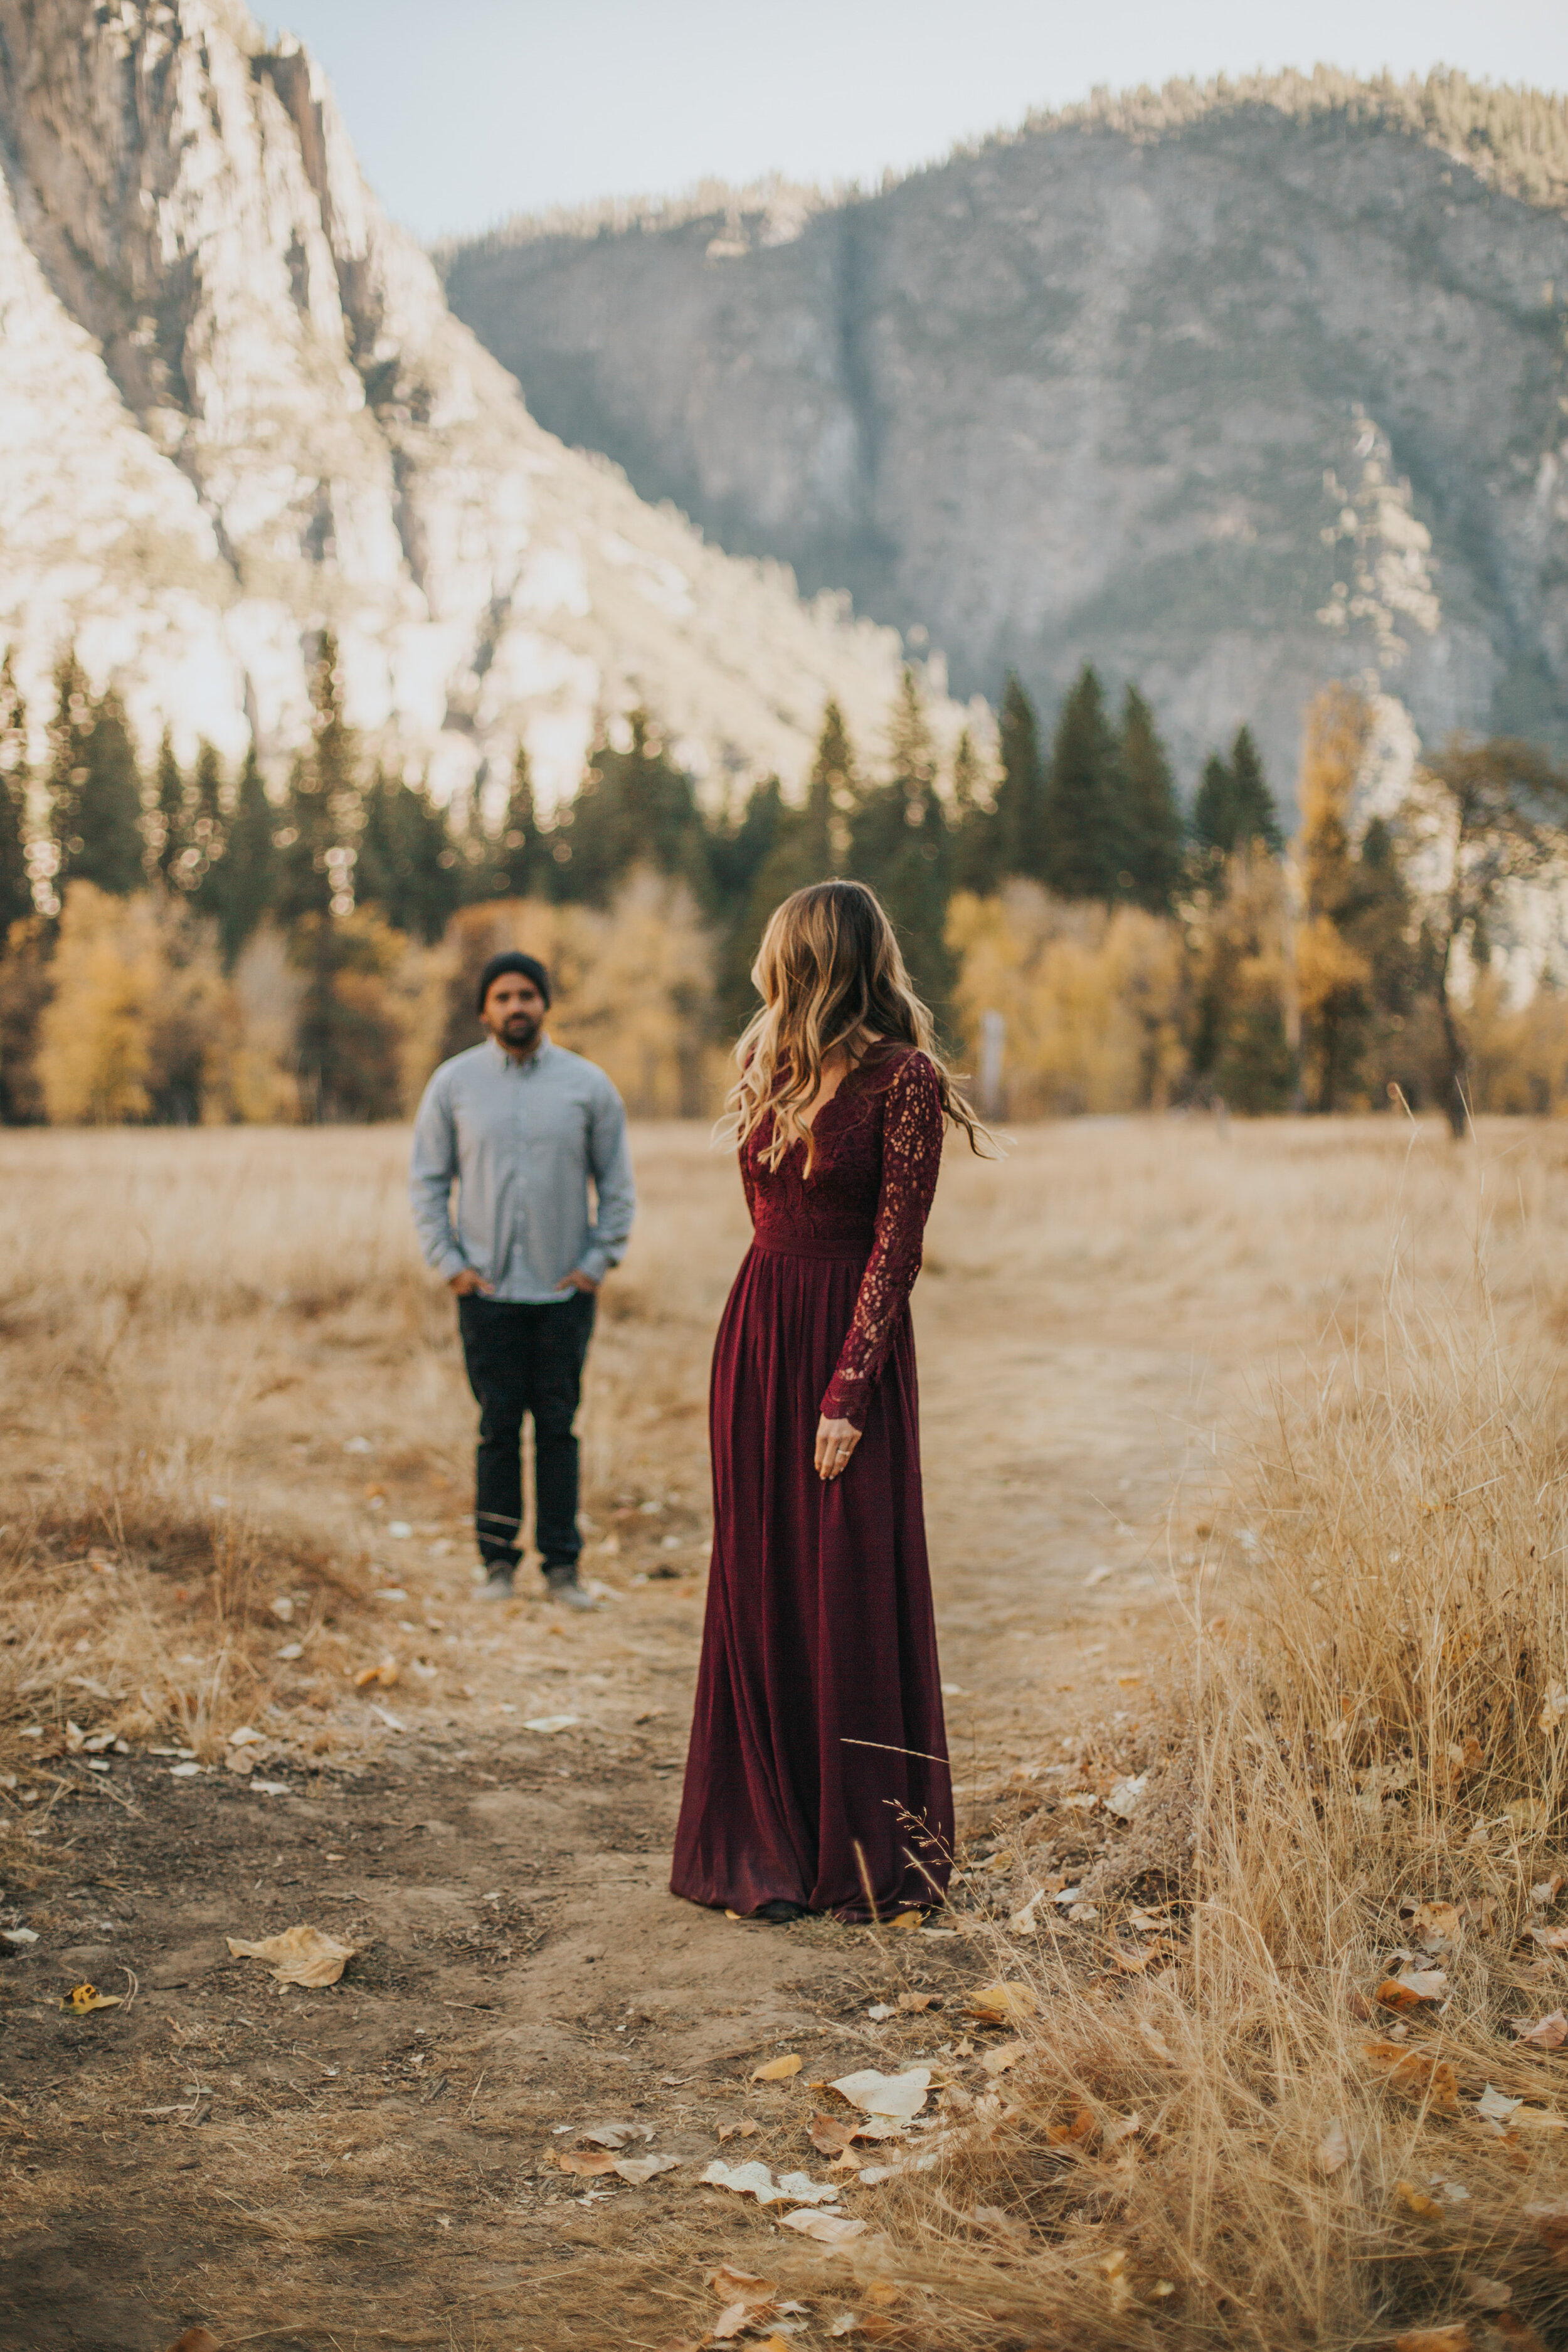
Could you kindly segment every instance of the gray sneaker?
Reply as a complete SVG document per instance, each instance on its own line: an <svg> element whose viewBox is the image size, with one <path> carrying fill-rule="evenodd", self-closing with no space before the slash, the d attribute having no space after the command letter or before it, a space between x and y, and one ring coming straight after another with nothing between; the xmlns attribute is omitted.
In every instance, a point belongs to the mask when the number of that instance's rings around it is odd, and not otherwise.
<svg viewBox="0 0 1568 2352"><path fill-rule="evenodd" d="M581 1612L592 1612L597 1604L582 1585L574 1565L562 1565L546 1570L546 1581L551 1598L564 1606Z"/></svg>
<svg viewBox="0 0 1568 2352"><path fill-rule="evenodd" d="M487 1602L503 1601L514 1597L514 1570L502 1564L492 1568L487 1580L474 1597Z"/></svg>

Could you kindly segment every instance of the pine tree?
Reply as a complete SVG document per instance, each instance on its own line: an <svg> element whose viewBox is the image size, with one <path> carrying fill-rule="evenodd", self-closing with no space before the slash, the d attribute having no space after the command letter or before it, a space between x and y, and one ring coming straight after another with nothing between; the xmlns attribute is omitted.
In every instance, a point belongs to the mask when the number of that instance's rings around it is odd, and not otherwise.
<svg viewBox="0 0 1568 2352"><path fill-rule="evenodd" d="M141 781L135 751L120 698L112 688L95 702L74 652L64 659L57 675L57 712L49 731L51 755L48 780L51 832L56 852L55 891L61 901L71 880L89 880L110 896L132 896L146 884Z"/></svg>
<svg viewBox="0 0 1568 2352"><path fill-rule="evenodd" d="M999 751L1002 773L995 798L996 828L999 836L996 863L999 876L1016 875L1044 881L1047 866L1046 788L1036 710L1016 673L1009 672L1005 685L999 720Z"/></svg>
<svg viewBox="0 0 1568 2352"><path fill-rule="evenodd" d="M224 781L221 761L214 746L205 740L199 741L192 782L191 805L187 821L186 866L191 887L198 891L225 855L227 829L224 807Z"/></svg>
<svg viewBox="0 0 1568 2352"><path fill-rule="evenodd" d="M711 884L705 835L691 777L670 760L651 715L640 707L628 716L630 740L625 751L616 749L607 731L593 748L585 778L559 833L567 858L558 862L557 890L562 898L599 906L607 904L620 880L639 863L686 880L701 904L711 902Z"/></svg>
<svg viewBox="0 0 1568 2352"><path fill-rule="evenodd" d="M547 898L552 895L556 868L538 824L530 760L526 746L520 741L515 753L511 783L496 855L499 895L513 898Z"/></svg>
<svg viewBox="0 0 1568 2352"><path fill-rule="evenodd" d="M174 751L171 730L165 726L161 739L155 769L151 828L154 867L166 890L183 887L188 878L181 868L185 844L186 783Z"/></svg>
<svg viewBox="0 0 1568 2352"><path fill-rule="evenodd" d="M945 1007L953 971L944 938L944 920L950 885L948 824L937 785L937 761L916 674L906 666L894 709L889 739L889 771L886 781L862 793L851 818L850 855L853 873L878 891L897 930L916 990L936 1012Z"/></svg>
<svg viewBox="0 0 1568 2352"><path fill-rule="evenodd" d="M346 911L351 897L352 850L359 814L354 744L343 718L335 636L325 631L311 674L312 738L309 750L297 757L290 774L283 830L279 835L279 912L286 923L310 915Z"/></svg>
<svg viewBox="0 0 1568 2352"><path fill-rule="evenodd" d="M362 812L357 774L357 746L343 717L335 638L326 632L312 673L313 736L309 751L296 760L291 775L278 877L279 914L290 929L290 957L305 979L296 1025L296 1053L302 1101L310 1117L328 1120L354 1090L350 1047L353 1028L335 983L353 944L340 923L353 909L353 866Z"/></svg>
<svg viewBox="0 0 1568 2352"><path fill-rule="evenodd" d="M1245 724L1237 730L1229 761L1214 752L1205 762L1193 806L1192 831L1199 853L1222 859L1257 841L1272 856L1281 854L1283 836L1258 751L1249 730Z"/></svg>
<svg viewBox="0 0 1568 2352"><path fill-rule="evenodd" d="M27 855L27 799L28 772L26 705L16 680L9 651L0 662L0 955L4 954L11 925L33 917L34 904Z"/></svg>
<svg viewBox="0 0 1568 2352"><path fill-rule="evenodd" d="M278 877L274 835L278 821L266 790L254 743L247 747L237 789L223 858L212 877L221 949L226 968L230 970L273 904Z"/></svg>
<svg viewBox="0 0 1568 2352"><path fill-rule="evenodd" d="M379 905L395 930L415 934L430 945L441 937L460 899L463 877L444 815L425 792L379 771L365 798L354 873L355 903ZM500 844L490 845L489 897L516 895L505 868L505 835Z"/></svg>
<svg viewBox="0 0 1568 2352"><path fill-rule="evenodd" d="M1046 803L1047 852L1045 880L1062 898L1112 901L1129 897L1131 886L1120 749L1105 711L1102 690L1096 671L1087 663L1063 701L1054 740Z"/></svg>
<svg viewBox="0 0 1568 2352"><path fill-rule="evenodd" d="M1124 791L1131 899L1153 913L1170 912L1182 873L1183 820L1167 755L1156 730L1152 710L1135 687L1127 686L1121 729L1120 761Z"/></svg>
<svg viewBox="0 0 1568 2352"><path fill-rule="evenodd" d="M984 897L994 895L1006 877L1002 826L998 806L985 798L985 765L968 729L962 730L954 751L952 772L952 837L951 866L952 887Z"/></svg>
<svg viewBox="0 0 1568 2352"><path fill-rule="evenodd" d="M1231 750L1230 771L1233 785L1237 847L1255 841L1260 843L1270 856L1279 856L1283 848L1283 834L1279 824L1278 811L1268 784L1260 755L1250 730L1244 723L1238 730Z"/></svg>
<svg viewBox="0 0 1568 2352"><path fill-rule="evenodd" d="M1336 685L1317 695L1307 714L1299 790L1301 822L1296 850L1304 905L1297 935L1295 977L1301 1018L1303 1064L1311 1109L1327 1113L1342 1108L1356 1087L1371 1012L1372 963L1352 934L1363 908L1363 885L1351 832L1354 795L1371 730L1371 710L1360 693Z"/></svg>

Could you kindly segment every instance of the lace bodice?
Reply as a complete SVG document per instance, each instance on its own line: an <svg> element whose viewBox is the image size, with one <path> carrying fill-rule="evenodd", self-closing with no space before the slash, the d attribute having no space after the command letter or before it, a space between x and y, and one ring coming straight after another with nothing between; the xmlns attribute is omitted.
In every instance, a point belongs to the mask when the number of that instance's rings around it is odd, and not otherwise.
<svg viewBox="0 0 1568 2352"><path fill-rule="evenodd" d="M933 1199L942 1148L943 1118L935 1070L924 1054L905 1047L854 1070L813 1118L815 1153L808 1176L805 1144L794 1144L774 1171L762 1160L772 1127L766 1120L748 1139L741 1153L741 1171L759 1247L810 1256L868 1255L855 1311L832 1381L820 1402L820 1412L863 1428L868 1402L920 1270L924 1225Z"/></svg>

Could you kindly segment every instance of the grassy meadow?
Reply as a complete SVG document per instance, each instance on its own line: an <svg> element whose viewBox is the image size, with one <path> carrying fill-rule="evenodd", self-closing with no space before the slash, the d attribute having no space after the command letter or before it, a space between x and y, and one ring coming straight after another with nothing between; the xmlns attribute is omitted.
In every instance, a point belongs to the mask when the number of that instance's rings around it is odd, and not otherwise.
<svg viewBox="0 0 1568 2352"><path fill-rule="evenodd" d="M1463 1148L1432 1124L1098 1120L1023 1130L995 1164L949 1154L917 1305L939 1626L963 1656L977 1723L956 1916L996 2000L952 2023L930 2163L861 2191L870 2234L837 2259L835 2291L889 2341L923 2347L1406 2345L1415 2352L1559 2343L1568 2324L1568 1519L1561 1346L1568 1322L1568 1134L1551 1123L1489 1123ZM261 1754L361 1763L376 1750L365 1689L432 1738L468 1738L505 1689L497 1642L463 1621L471 1413L444 1299L413 1251L404 1192L404 1129L1 1132L0 1750L7 1895L40 1883L71 1729L223 1759L237 1725L258 1727ZM745 1233L733 1172L696 1127L670 1123L636 1132L643 1207L629 1262L606 1290L584 1419L591 1572L621 1612L598 1621L603 1685L637 1648L637 1610L689 1674L707 1505L702 1417L709 1339ZM1014 1486L1029 1461L1065 1489L1076 1450L1029 1385L1038 1352L1126 1345L1191 1365L1190 1452L1144 1443L1146 1595L1123 1613L1168 1662L1140 1704L1136 1757L1097 1689L1063 1696L1042 1667L1026 1762L1013 1729L987 1737L987 1675L1005 1666L984 1614L1016 1537ZM1022 1602L1046 1648L1086 1603L1044 1541ZM1084 1431L1129 1409L1115 1371L1074 1378ZM1108 1806L1132 1763L1144 1780L1122 1829Z"/></svg>

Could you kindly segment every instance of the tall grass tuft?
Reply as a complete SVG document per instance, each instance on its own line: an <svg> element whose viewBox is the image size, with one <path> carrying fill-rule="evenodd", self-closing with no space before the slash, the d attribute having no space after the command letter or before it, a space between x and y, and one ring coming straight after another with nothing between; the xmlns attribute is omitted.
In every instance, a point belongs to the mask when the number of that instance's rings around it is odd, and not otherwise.
<svg viewBox="0 0 1568 2352"><path fill-rule="evenodd" d="M1551 1362L1517 1360L1497 1339L1482 1288L1466 1311L1422 1318L1394 1284L1374 1344L1347 1349L1305 1401L1280 1396L1245 1504L1262 1541L1217 1616L1199 1610L1192 1627L1187 1802L1164 1808L1174 1836L1161 1873L1088 1920L999 1950L997 1967L1037 2001L1016 2063L947 2131L937 2172L906 2177L896 2231L931 2345L1352 2347L1449 2327L1446 2349L1563 2342L1568 2312L1568 2054L1513 2038L1568 2000L1559 1874L1568 1867L1568 1506L1562 1393ZM1163 1929L1137 1907L1176 1891ZM1184 1769L1181 1733L1173 1722L1168 1772Z"/></svg>

